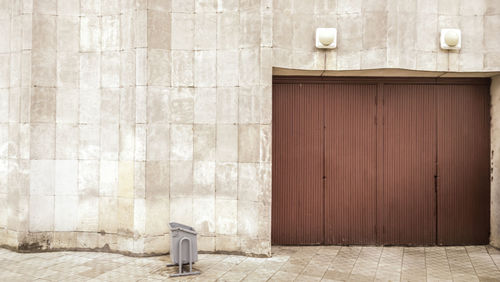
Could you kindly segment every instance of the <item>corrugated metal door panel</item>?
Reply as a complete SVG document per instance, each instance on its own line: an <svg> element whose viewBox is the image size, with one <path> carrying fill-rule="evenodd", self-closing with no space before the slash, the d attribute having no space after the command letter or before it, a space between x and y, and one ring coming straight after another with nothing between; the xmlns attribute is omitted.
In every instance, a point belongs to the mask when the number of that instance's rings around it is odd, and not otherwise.
<svg viewBox="0 0 500 282"><path fill-rule="evenodd" d="M272 192L272 244L323 244L323 104L323 84L278 84L273 86L273 146L272 171L273 175Z"/></svg>
<svg viewBox="0 0 500 282"><path fill-rule="evenodd" d="M437 243L441 245L488 244L490 223L489 218L490 185L489 162L489 131L490 127L489 108L489 91L488 86L480 85L438 85L437 107L438 140L437 144L438 160L438 178Z"/></svg>
<svg viewBox="0 0 500 282"><path fill-rule="evenodd" d="M376 123L377 107L376 103L377 85L363 84L330 84L325 86L325 168L325 244L376 244L376 192L377 138Z"/></svg>
<svg viewBox="0 0 500 282"><path fill-rule="evenodd" d="M382 244L425 245L435 244L435 185L436 139L435 104L433 86L422 84L418 85L386 84L383 86L384 92L384 166L383 170L384 184L382 191L382 203L378 203L379 212L383 212L382 221L378 224L383 228L380 239Z"/></svg>

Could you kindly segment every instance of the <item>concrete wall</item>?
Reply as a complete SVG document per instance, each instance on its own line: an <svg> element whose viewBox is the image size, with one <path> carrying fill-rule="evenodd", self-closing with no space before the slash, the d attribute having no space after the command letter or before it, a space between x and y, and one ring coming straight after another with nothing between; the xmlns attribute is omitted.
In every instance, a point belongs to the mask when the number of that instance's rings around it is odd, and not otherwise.
<svg viewBox="0 0 500 282"><path fill-rule="evenodd" d="M139 254L165 253L169 250L168 221L177 221L194 226L200 232L198 248L205 251L229 251L266 255L270 254L272 76L274 67L303 70L336 71L387 68L402 68L411 70L473 72L500 71L500 7L492 0L467 1L269 0L8 0L0 2L0 29L8 29L10 43L0 42L0 228L0 244L22 249L100 249ZM444 52L437 47L440 27L460 27L464 39L461 52ZM336 50L327 51L314 49L314 29L321 26L338 27L339 42Z"/></svg>
<svg viewBox="0 0 500 282"><path fill-rule="evenodd" d="M490 90L492 104L491 111L491 200L491 211L490 226L491 224L490 244L500 249L500 75L492 77L492 82Z"/></svg>

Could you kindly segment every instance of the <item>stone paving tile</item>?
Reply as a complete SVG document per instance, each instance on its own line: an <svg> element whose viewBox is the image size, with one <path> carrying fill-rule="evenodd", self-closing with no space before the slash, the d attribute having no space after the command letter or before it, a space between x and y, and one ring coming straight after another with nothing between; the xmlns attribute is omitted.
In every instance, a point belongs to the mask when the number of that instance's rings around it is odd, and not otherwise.
<svg viewBox="0 0 500 282"><path fill-rule="evenodd" d="M489 246L425 247L352 247L334 246L288 247L273 247L273 258L259 258L231 255L209 254L200 254L198 262L193 265L194 269L201 271L201 275L173 278L168 276L177 272L178 268L164 266L171 261L168 256L149 257L145 258L129 257L117 254L89 252L58 252L21 254L0 248L0 281L218 281L500 281L500 251Z"/></svg>

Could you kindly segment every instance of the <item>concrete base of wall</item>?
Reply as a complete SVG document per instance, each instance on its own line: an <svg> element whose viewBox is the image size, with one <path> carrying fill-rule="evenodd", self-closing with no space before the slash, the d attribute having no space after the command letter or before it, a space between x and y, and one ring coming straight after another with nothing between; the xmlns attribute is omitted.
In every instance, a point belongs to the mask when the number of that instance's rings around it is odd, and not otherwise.
<svg viewBox="0 0 500 282"><path fill-rule="evenodd" d="M21 234L12 231L10 232L3 232L0 238L0 247L19 252L31 253L36 252L67 251L91 251L115 253L138 257L162 255L168 254L170 249L170 238L169 234L154 236L143 237L139 236L130 236L122 234L117 234L86 232L33 232ZM234 254L250 256L267 257L271 256L270 249L270 245L268 240L248 240L240 239L235 236L216 236L218 237L198 235L198 251L202 253L213 253ZM250 251L246 252L241 252L241 244ZM263 250L269 250L267 253Z"/></svg>

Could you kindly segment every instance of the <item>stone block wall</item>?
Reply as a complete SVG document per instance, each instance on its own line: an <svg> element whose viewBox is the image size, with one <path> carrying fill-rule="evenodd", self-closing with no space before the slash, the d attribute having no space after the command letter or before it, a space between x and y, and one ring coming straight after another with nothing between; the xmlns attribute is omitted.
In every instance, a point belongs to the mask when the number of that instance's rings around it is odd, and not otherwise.
<svg viewBox="0 0 500 282"><path fill-rule="evenodd" d="M142 255L169 252L169 221L176 221L191 225L199 232L199 250L220 251L270 255L271 204L272 84L273 67L302 70L336 71L388 68L402 68L411 70L473 72L500 71L500 9L494 0L469 1L317 0L2 0L0 4L0 188L0 245L22 250L94 249ZM461 52L448 52L438 49L438 34L441 27L460 27L464 39ZM338 31L338 49L325 51L314 49L314 29L321 26L336 27Z"/></svg>

